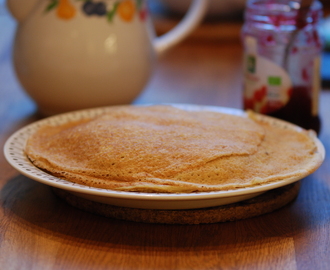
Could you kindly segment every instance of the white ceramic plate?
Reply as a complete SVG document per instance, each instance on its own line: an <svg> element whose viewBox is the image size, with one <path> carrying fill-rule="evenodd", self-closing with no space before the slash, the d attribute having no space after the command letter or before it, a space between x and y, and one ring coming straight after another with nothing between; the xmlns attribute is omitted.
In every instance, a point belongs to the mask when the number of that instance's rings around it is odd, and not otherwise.
<svg viewBox="0 0 330 270"><path fill-rule="evenodd" d="M293 183L307 176L307 174L298 178L296 177L248 188L243 188L225 191L212 192L169 194L130 192L123 192L85 186L73 183L53 176L39 169L33 165L25 155L24 150L27 138L40 127L46 125L55 125L64 123L69 121L92 117L103 113L108 110L106 107L79 111L59 115L47 118L33 123L15 132L6 142L4 148L4 153L7 160L12 166L25 176L47 185L65 190L77 196L94 201L118 206L148 209L184 209L203 208L229 204L252 198L266 191ZM171 105L188 110L206 110L238 115L244 117L246 116L242 110L220 107L179 104ZM260 115L263 120L283 128L289 128L299 130L300 132L301 128L283 121ZM323 145L315 136L315 142L320 153L325 157L325 151Z"/></svg>

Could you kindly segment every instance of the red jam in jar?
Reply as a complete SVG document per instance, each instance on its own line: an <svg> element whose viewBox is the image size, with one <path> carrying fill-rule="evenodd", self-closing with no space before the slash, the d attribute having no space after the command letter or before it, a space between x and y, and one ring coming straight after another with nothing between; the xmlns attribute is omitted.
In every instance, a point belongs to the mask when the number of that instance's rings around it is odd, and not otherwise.
<svg viewBox="0 0 330 270"><path fill-rule="evenodd" d="M313 129L318 133L320 129L320 120L318 114L318 105L320 86L320 57L322 49L322 44L318 29L318 24L322 16L322 5L318 0L314 1L303 21L297 19L300 0L248 0L246 8L244 25L242 29L242 39L244 47L244 109L249 109L294 123L306 129Z"/></svg>

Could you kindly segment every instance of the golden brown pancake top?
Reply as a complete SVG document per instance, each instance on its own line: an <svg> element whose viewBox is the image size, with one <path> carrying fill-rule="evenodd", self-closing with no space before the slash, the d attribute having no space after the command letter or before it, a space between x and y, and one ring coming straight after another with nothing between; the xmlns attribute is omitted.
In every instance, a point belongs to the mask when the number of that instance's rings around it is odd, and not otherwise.
<svg viewBox="0 0 330 270"><path fill-rule="evenodd" d="M187 111L169 106L119 106L111 109L106 113L92 119L85 119L56 126L46 126L40 129L28 139L25 153L36 166L65 179L85 185L119 190L157 192L185 192L218 190L251 186L269 181L274 181L302 173L307 167L311 172L320 159L315 150L315 144L306 132L300 132L278 128L265 123L260 123L251 118L209 111Z"/></svg>

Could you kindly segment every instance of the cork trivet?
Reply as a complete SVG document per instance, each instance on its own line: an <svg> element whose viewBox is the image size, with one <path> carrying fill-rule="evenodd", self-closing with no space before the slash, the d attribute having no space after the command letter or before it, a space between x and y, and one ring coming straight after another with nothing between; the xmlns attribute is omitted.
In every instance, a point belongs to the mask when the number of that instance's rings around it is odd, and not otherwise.
<svg viewBox="0 0 330 270"><path fill-rule="evenodd" d="M251 199L244 201L227 205L200 209L178 210L158 210L121 207L95 202L78 197L61 189L53 188L56 195L63 199L69 204L77 208L96 214L112 218L138 222L151 223L176 224L190 224L213 223L232 221L254 217L271 212L282 207L292 201L299 194L300 182L296 183L269 191Z"/></svg>

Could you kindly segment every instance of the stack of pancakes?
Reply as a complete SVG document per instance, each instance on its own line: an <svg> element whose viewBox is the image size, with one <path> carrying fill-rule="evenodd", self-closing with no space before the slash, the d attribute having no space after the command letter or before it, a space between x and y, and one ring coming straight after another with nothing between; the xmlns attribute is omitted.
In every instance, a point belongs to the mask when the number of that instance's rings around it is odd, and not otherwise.
<svg viewBox="0 0 330 270"><path fill-rule="evenodd" d="M202 110L189 111L170 106L157 105L153 106L119 106L110 108L102 115L61 124L44 126L31 135L25 148L26 154L33 164L53 175L83 185L114 190L148 192L183 193L227 190L254 186L295 177L303 177L315 171L323 161L323 156L317 148L313 134L304 130L284 127L260 120L253 112L242 116Z"/></svg>

